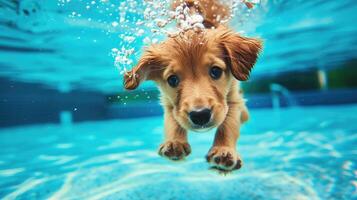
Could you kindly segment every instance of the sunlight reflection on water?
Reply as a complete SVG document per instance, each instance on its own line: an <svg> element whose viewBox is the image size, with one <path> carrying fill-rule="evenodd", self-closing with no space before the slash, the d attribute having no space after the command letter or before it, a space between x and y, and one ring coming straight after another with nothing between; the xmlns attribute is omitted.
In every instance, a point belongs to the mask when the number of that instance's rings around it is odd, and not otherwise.
<svg viewBox="0 0 357 200"><path fill-rule="evenodd" d="M324 107L292 109L284 109L279 113L280 119L268 118L272 110L253 110L250 122L243 127L238 149L245 163L241 170L224 176L210 170L204 158L213 140L213 130L209 133L191 133L189 137L193 152L185 161L171 162L159 157L156 152L163 135L158 135L155 130L160 130L162 118L149 118L75 124L70 128L54 125L4 129L0 131L1 148L0 153L0 177L0 195L7 199L19 198L54 199L155 199L192 199L234 199L238 198L243 199L352 199L356 194L356 153L357 127L349 123L355 119L356 106L341 106L339 107ZM315 121L301 118L302 112L307 116L314 116ZM320 126L321 122L328 121L333 117L334 122ZM138 123L142 128L130 129ZM336 113L345 113L336 117ZM24 152L22 148L29 149Z"/></svg>

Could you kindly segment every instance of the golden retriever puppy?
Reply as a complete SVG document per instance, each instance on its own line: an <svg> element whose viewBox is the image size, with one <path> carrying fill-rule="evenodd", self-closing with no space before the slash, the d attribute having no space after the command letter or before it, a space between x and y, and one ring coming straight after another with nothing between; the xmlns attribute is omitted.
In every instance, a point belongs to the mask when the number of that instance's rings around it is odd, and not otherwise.
<svg viewBox="0 0 357 200"><path fill-rule="evenodd" d="M217 129L213 144L206 157L207 161L215 168L228 171L238 169L243 165L235 147L240 134L240 125L248 119L248 112L240 90L238 81L244 81L248 79L251 70L256 61L262 46L259 40L241 36L231 30L218 19L218 14L221 19L228 18L229 10L217 1L212 0L190 1L185 0L184 6L188 6L192 11L200 13L204 19L203 23L206 29L201 33L194 30L188 30L181 36L169 38L161 43L148 47L135 67L124 75L124 88L131 90L137 88L140 83L145 80L152 80L156 82L162 94L161 100L164 111L165 140L159 148L159 155L174 160L179 160L189 155L191 150L187 137L187 131L205 131L216 127ZM183 2L173 2L174 8Z"/></svg>

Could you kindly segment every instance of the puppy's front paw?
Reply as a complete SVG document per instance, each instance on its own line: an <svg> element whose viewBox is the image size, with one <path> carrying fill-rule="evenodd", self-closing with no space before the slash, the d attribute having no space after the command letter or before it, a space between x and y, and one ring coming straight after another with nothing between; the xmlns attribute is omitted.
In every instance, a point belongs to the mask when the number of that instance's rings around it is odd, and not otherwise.
<svg viewBox="0 0 357 200"><path fill-rule="evenodd" d="M158 154L160 155L167 158L171 160L180 160L187 156L191 153L191 148L189 144L185 142L173 141L168 141L160 145Z"/></svg>
<svg viewBox="0 0 357 200"><path fill-rule="evenodd" d="M239 169L242 167L242 162L239 156L234 148L221 146L216 146L218 147L212 147L206 157L208 163L209 162L212 166L212 167L221 171L225 172L234 170Z"/></svg>

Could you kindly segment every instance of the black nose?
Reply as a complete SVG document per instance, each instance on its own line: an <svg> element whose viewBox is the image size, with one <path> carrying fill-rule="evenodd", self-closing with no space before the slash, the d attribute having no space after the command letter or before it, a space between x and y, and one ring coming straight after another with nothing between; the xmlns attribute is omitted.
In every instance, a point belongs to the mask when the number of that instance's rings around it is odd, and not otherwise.
<svg viewBox="0 0 357 200"><path fill-rule="evenodd" d="M189 114L190 119L195 125L199 125L201 126L206 124L210 121L211 115L211 110L209 109L202 109L204 110L195 111L191 111Z"/></svg>

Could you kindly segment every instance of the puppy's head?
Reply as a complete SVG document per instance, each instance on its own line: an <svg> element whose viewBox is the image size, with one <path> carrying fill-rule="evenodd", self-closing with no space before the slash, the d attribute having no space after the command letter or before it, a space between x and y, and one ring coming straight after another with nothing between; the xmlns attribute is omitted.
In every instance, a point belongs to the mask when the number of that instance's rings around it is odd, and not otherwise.
<svg viewBox="0 0 357 200"><path fill-rule="evenodd" d="M135 89L143 80L154 80L158 85L163 94L163 102L165 107L173 116L176 121L184 128L197 131L212 128L221 124L224 120L228 112L228 105L227 98L231 89L236 82L235 79L242 81L247 80L261 48L261 43L259 40L243 37L224 28L213 30L209 30L203 34L189 33L185 33L188 38L171 38L160 44L149 47L144 53L137 66L125 74L124 81L125 88L130 89Z"/></svg>

